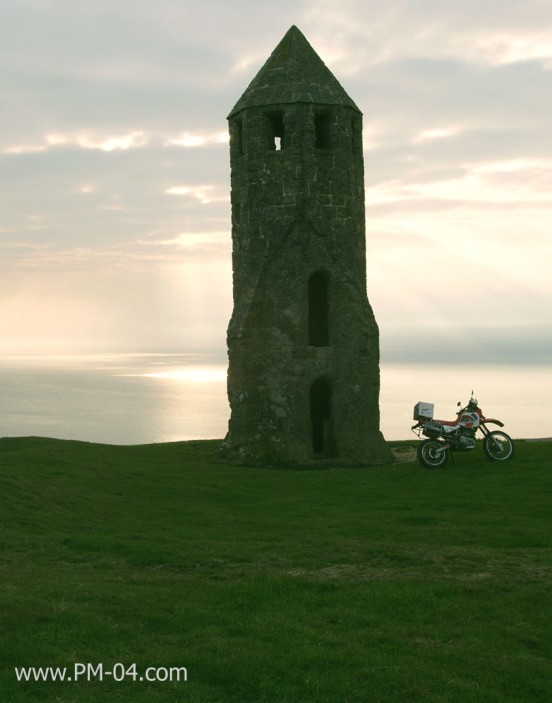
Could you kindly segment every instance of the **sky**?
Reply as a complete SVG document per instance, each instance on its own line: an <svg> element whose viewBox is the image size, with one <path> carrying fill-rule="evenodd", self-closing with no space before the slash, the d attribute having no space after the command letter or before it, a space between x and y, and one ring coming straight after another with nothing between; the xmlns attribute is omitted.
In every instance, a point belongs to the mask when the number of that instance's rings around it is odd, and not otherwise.
<svg viewBox="0 0 552 703"><path fill-rule="evenodd" d="M552 5L549 0L284 0L274 3L261 0L94 0L0 0L0 347L2 355L119 352L210 352L225 358L225 333L232 307L229 160L226 116L290 26L297 25L364 114L368 296L379 323L383 361L552 361Z"/></svg>

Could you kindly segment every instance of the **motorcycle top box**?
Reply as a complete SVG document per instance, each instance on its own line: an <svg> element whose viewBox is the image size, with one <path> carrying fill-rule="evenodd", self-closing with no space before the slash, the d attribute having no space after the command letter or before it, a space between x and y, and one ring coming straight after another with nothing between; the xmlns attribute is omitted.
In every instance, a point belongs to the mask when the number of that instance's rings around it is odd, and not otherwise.
<svg viewBox="0 0 552 703"><path fill-rule="evenodd" d="M413 418L414 420L427 419L432 419L434 411L434 404L420 401L414 407Z"/></svg>

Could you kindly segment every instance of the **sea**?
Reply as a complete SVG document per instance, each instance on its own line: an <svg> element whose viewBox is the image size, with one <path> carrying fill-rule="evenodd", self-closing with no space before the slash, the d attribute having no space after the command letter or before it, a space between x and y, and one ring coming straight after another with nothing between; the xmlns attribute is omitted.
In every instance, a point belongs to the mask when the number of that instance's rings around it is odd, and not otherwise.
<svg viewBox="0 0 552 703"><path fill-rule="evenodd" d="M229 410L226 392L226 363L214 355L137 353L63 356L0 356L0 437L38 436L122 445L133 445L201 439L221 439L226 435ZM505 424L505 430L514 438L548 438L552 436L552 365L496 364L470 365L382 363L380 368L381 380L380 403L381 428L387 440L413 439L411 431L413 406L419 401L435 403L435 418L454 419L457 400L466 403L473 390L485 415L498 418Z"/></svg>

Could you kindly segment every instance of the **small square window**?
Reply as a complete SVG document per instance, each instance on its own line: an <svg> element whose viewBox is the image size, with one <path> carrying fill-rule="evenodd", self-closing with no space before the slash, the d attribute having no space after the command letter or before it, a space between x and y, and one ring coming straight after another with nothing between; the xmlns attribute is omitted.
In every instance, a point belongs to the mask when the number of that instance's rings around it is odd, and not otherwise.
<svg viewBox="0 0 552 703"><path fill-rule="evenodd" d="M285 145L285 138L284 115L283 111L278 111L269 113L266 114L268 132L267 145L269 150L276 151L283 150Z"/></svg>

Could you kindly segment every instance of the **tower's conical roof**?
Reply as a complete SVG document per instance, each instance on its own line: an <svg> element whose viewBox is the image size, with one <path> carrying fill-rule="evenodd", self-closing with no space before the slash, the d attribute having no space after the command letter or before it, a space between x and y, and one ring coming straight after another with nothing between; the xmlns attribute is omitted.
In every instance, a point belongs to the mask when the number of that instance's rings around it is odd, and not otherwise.
<svg viewBox="0 0 552 703"><path fill-rule="evenodd" d="M329 105L344 105L359 111L358 108L297 27L292 25L231 111L229 117L246 108L267 106L276 104L305 102Z"/></svg>

